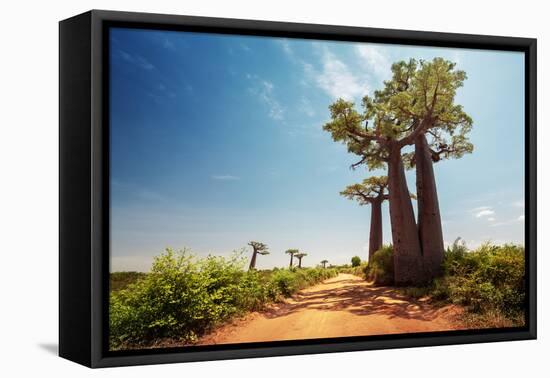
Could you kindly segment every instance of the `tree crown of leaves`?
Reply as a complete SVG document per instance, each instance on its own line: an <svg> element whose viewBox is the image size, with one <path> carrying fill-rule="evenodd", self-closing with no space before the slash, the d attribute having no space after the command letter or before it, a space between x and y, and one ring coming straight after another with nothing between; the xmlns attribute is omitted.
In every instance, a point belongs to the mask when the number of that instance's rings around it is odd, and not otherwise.
<svg viewBox="0 0 550 378"><path fill-rule="evenodd" d="M387 176L373 176L363 180L363 182L347 186L344 190L340 192L341 195L351 200L357 200L360 205L366 205L371 203L376 200L384 200L388 199L388 194L387 190L388 186Z"/></svg>
<svg viewBox="0 0 550 378"><path fill-rule="evenodd" d="M256 253L263 255L269 254L268 248L266 244L259 242L255 241L251 241L247 244L251 246Z"/></svg>
<svg viewBox="0 0 550 378"><path fill-rule="evenodd" d="M391 68L392 78L384 82L383 88L374 92L374 97L365 96L362 101L363 112L356 111L353 102L340 99L330 105L331 121L324 125L323 129L331 133L333 140L346 144L349 152L361 156L361 160L351 166L353 168L364 163L370 170L382 168L387 160L390 146L403 147L414 143L416 137L423 134L427 136L433 161L450 158L458 158L473 151L473 146L468 139L467 135L471 130L473 122L470 116L464 112L463 107L455 103L456 92L463 84L467 77L465 72L455 68L456 64L440 57L429 61L411 59L407 62L401 61L394 63ZM405 158L410 160L410 155L404 154Z"/></svg>

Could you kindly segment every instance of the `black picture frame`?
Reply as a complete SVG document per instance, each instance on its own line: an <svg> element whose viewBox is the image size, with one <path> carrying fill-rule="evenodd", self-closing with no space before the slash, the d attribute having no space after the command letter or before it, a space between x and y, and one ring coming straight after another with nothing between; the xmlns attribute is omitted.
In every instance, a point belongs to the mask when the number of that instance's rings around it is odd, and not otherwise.
<svg viewBox="0 0 550 378"><path fill-rule="evenodd" d="M59 23L59 125L60 129L59 196L59 356L90 367L102 367L304 354L519 340L536 339L536 181L536 39L477 35L457 34L261 21L92 10ZM107 349L109 249L109 176L108 90L109 76L107 60L108 28L112 26L263 36L290 37L312 39L352 41L494 50L520 51L525 53L525 202L526 207L525 230L526 268L526 326L521 328L458 331L272 342L112 352Z"/></svg>

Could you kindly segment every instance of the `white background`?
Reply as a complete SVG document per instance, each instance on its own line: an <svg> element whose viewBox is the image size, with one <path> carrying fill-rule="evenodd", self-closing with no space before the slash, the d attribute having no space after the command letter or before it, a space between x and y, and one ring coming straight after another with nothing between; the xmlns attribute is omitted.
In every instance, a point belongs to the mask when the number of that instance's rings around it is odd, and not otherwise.
<svg viewBox="0 0 550 378"><path fill-rule="evenodd" d="M285 376L338 377L346 374L365 377L497 377L542 376L550 373L550 345L547 318L549 301L543 299L549 284L550 268L546 254L549 247L548 222L544 215L550 206L545 194L550 190L548 175L543 171L550 158L548 131L545 127L548 115L544 106L548 99L550 61L548 57L550 34L548 11L544 9L545 1L423 1L419 0L357 1L241 0L213 1L209 0L147 1L8 1L1 4L0 57L0 251L0 376L9 377L51 375L72 377L89 376L144 377L175 375L190 377L276 377ZM302 356L91 370L57 357L58 187L58 21L93 8L195 15L436 31L533 37L538 38L538 106L539 169L538 178L539 282L539 341L531 341Z"/></svg>

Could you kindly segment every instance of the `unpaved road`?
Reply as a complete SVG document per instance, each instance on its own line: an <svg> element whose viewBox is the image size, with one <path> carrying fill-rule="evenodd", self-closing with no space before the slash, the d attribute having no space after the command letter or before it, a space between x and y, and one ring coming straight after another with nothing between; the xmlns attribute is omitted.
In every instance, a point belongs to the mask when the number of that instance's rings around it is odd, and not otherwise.
<svg viewBox="0 0 550 378"><path fill-rule="evenodd" d="M199 344L216 344L338 337L451 330L461 328L451 319L461 310L453 306L435 308L425 301L411 299L402 295L392 287L375 287L356 276L348 274L339 274L338 276L302 291L295 296L260 313L253 313L244 318L222 327L201 339Z"/></svg>

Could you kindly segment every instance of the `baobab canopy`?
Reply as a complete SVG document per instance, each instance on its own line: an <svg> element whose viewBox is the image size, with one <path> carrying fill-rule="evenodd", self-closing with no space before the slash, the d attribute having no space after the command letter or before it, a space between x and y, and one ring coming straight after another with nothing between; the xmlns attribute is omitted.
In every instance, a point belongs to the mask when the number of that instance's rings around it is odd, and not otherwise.
<svg viewBox="0 0 550 378"><path fill-rule="evenodd" d="M362 183L354 184L347 186L344 190L340 192L341 195L349 199L356 199L360 205L367 205L378 199L383 200L388 199L387 188L387 176L373 176L368 178L364 179Z"/></svg>
<svg viewBox="0 0 550 378"><path fill-rule="evenodd" d="M375 91L373 97L364 96L362 103L363 112L356 111L354 102L339 99L330 106L331 120L322 127L331 134L334 140L345 143L349 152L360 156L361 160L351 166L365 165L370 170L382 168L388 157L388 142L398 140L400 147L414 144L415 137L421 134L427 134L431 137L430 144L435 161L453 157L459 158L473 151L473 146L466 137L472 127L472 118L463 111L463 107L454 103L455 91L463 85L466 75L464 71L455 70L455 63L436 57L432 62L418 61L411 59L407 62L403 61L392 64L392 79L384 82L384 89Z"/></svg>

